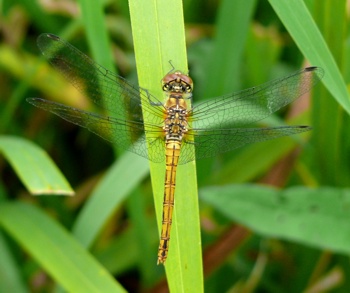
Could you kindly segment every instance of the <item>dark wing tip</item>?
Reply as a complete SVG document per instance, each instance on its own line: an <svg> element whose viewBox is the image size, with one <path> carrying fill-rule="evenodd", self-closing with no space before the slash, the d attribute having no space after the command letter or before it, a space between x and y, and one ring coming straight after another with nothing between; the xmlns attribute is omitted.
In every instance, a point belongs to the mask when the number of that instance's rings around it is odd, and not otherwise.
<svg viewBox="0 0 350 293"><path fill-rule="evenodd" d="M320 67L314 66L309 66L311 67L307 67L303 70L308 71L313 71L317 69L318 68Z"/></svg>
<svg viewBox="0 0 350 293"><path fill-rule="evenodd" d="M302 71L307 72L311 72L315 71L317 76L319 80L322 79L325 73L323 69L321 67L315 66L309 66L311 67L307 67Z"/></svg>
<svg viewBox="0 0 350 293"><path fill-rule="evenodd" d="M300 125L299 128L303 129L303 131L308 131L312 130L312 127L304 125Z"/></svg>

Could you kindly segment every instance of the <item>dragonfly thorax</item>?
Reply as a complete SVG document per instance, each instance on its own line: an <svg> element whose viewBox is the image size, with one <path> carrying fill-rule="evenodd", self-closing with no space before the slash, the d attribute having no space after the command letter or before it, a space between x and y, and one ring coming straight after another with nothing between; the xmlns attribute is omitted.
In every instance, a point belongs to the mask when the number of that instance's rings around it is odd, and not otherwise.
<svg viewBox="0 0 350 293"><path fill-rule="evenodd" d="M188 130L188 113L186 107L186 102L180 95L169 96L165 105L166 111L164 123L164 129L166 133L166 140L174 140L181 141L183 136Z"/></svg>

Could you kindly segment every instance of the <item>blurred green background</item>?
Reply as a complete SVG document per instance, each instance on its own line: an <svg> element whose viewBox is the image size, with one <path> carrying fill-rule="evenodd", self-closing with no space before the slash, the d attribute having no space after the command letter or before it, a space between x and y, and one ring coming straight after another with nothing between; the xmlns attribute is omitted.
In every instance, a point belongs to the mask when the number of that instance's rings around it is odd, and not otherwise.
<svg viewBox="0 0 350 293"><path fill-rule="evenodd" d="M307 66L321 66L325 71L324 84L269 119L263 125L301 124L313 126L313 132L247 146L230 153L197 162L203 261L193 278L193 288L183 287L181 292L203 292L202 273L206 292L350 292L350 214L350 180L349 101L345 87L350 73L347 1L315 1L191 0L183 3L189 72L194 81L194 102L247 88L288 74ZM36 39L41 33L50 32L60 36L104 66L116 72L134 84L138 84L128 1L54 1L2 0L1 5L0 82L1 124L0 147L2 151L0 197L0 292L146 292L167 292L167 282L177 282L182 274L193 274L184 267L169 269L166 275L163 266L155 266L158 241L157 224L147 161L133 154L116 155L113 146L91 133L32 106L24 100L29 97L41 97L81 109L97 112L88 98L77 91L45 61L36 45ZM34 194L69 195L74 188L75 197L49 196L34 196ZM317 35L310 24L316 24L321 33Z"/></svg>

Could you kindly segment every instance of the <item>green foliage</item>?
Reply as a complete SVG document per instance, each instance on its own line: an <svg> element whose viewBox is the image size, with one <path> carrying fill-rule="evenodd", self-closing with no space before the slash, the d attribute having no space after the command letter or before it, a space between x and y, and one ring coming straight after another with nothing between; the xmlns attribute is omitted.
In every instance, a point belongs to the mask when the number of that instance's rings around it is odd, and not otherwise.
<svg viewBox="0 0 350 293"><path fill-rule="evenodd" d="M0 49L0 84L1 124L0 148L2 155L0 193L0 292L52 292L64 289L70 292L135 292L169 287L172 292L205 292L345 292L350 291L349 238L348 234L350 165L348 130L350 106L347 85L350 69L346 9L346 1L257 0L191 1L77 1L55 6L53 2L42 6L35 1L22 0L15 2L6 0L4 4L2 23L4 28ZM33 107L25 102L26 97L42 97L88 111L98 111L90 100L75 89L44 61L35 45L36 36L44 32L51 32L65 39L108 69L116 72L162 99L160 79L174 67L190 74L194 81L193 103L259 84L286 75L308 64L321 67L325 70L324 86L319 86L303 98L310 103L305 106L297 101L286 110L266 120L262 125L311 125L315 129L310 133L251 145L230 153L195 162L179 167L172 233L169 255L165 268L155 265L162 211L164 164L156 164L107 144L91 134ZM77 195L73 197L38 197L30 194L72 195L68 181ZM200 189L198 207L197 181ZM271 188L260 183L276 186Z"/></svg>
<svg viewBox="0 0 350 293"><path fill-rule="evenodd" d="M31 193L41 195L46 194L73 195L73 191L52 160L47 155L47 154L31 142L21 138L2 135L0 138L0 149L3 155L15 171L18 176L26 187Z"/></svg>
<svg viewBox="0 0 350 293"><path fill-rule="evenodd" d="M108 292L126 292L114 280L110 274L82 247L75 238L49 217L33 206L19 202L17 203L3 203L0 209L0 221L4 229L10 235L35 258L38 263L45 267L48 273L58 280L61 280L61 285L69 291L76 292L100 292L101 287Z"/></svg>
<svg viewBox="0 0 350 293"><path fill-rule="evenodd" d="M313 189L297 186L282 190L259 186L251 185L227 185L223 187L210 187L204 188L200 191L201 199L208 203L234 221L237 221L264 236L290 240L316 247L322 249L328 249L336 252L350 254L349 239L349 215L350 189L340 189L328 187Z"/></svg>

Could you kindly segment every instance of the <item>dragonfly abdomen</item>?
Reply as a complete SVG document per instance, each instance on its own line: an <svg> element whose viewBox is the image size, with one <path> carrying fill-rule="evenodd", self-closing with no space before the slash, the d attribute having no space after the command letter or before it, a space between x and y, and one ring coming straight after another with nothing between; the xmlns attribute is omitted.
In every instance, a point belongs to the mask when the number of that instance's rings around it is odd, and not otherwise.
<svg viewBox="0 0 350 293"><path fill-rule="evenodd" d="M164 263L167 257L169 248L170 234L172 219L174 203L175 186L176 176L176 172L180 154L181 145L181 141L177 140L170 140L166 142L166 167L165 182L164 193L163 208L162 227L161 234L160 243L158 251L158 264Z"/></svg>

